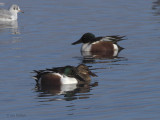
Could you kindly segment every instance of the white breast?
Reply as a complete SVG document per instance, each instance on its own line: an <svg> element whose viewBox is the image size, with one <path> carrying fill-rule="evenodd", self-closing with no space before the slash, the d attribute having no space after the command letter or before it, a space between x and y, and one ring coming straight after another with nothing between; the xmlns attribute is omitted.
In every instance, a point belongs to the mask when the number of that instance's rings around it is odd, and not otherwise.
<svg viewBox="0 0 160 120"><path fill-rule="evenodd" d="M68 91L72 91L77 88L77 85L75 84L64 84L62 85L61 86L61 92L63 93Z"/></svg>
<svg viewBox="0 0 160 120"><path fill-rule="evenodd" d="M61 80L60 78L61 82L61 84L77 84L78 83L77 79L76 79L72 77L68 77L64 75L62 75L58 73L53 73L56 75L60 76Z"/></svg>
<svg viewBox="0 0 160 120"><path fill-rule="evenodd" d="M91 44L87 43L84 43L82 46L81 51L90 51L91 49Z"/></svg>
<svg viewBox="0 0 160 120"><path fill-rule="evenodd" d="M117 45L115 44L113 44L114 50L113 56L117 56L118 52L118 50L119 50Z"/></svg>

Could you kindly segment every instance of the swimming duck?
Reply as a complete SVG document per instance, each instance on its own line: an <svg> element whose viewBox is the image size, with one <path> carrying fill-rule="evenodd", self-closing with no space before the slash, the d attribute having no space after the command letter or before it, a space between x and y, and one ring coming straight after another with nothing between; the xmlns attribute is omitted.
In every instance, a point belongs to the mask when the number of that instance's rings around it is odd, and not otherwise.
<svg viewBox="0 0 160 120"><path fill-rule="evenodd" d="M83 43L83 44L81 48L81 52L85 52L98 53L104 53L108 55L117 56L118 52L120 52L120 51L125 48L123 48L118 45L117 42L123 40L124 36L109 36L99 37L95 37L95 35L91 33L85 33L79 40L71 44L73 45Z"/></svg>
<svg viewBox="0 0 160 120"><path fill-rule="evenodd" d="M33 71L37 74L34 77L35 81L36 79L37 84L40 84L44 86L59 86L63 84L82 84L88 82L90 82L91 78L90 76L96 76L95 74L90 71L86 65L82 64L81 64L76 67L72 66L59 67L50 69L40 70L39 71L35 70Z"/></svg>

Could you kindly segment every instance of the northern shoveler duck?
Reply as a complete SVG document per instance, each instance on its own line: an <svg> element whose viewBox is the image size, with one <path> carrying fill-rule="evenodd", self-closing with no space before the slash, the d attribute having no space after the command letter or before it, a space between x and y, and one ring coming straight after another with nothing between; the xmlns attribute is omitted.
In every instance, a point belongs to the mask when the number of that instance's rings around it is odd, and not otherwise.
<svg viewBox="0 0 160 120"><path fill-rule="evenodd" d="M96 76L95 74L90 71L86 65L82 64L81 64L76 67L72 66L59 67L50 69L40 70L39 71L35 70L33 71L38 74L35 75L37 76L34 76L35 81L36 79L37 84L40 84L44 86L59 86L63 84L80 84L85 83L90 81L91 79L90 75L92 76Z"/></svg>
<svg viewBox="0 0 160 120"><path fill-rule="evenodd" d="M73 45L81 43L83 43L82 47L81 48L81 52L86 52L99 53L103 53L108 54L113 56L117 56L118 52L125 48L123 48L118 45L117 42L123 40L123 37L125 36L109 36L99 37L95 37L95 35L91 33L85 33L79 40L71 44Z"/></svg>
<svg viewBox="0 0 160 120"><path fill-rule="evenodd" d="M12 21L17 20L18 16L17 14L18 12L22 12L23 13L22 9L21 11L18 5L14 4L8 9L10 10L2 9L1 7L0 12L0 21Z"/></svg>

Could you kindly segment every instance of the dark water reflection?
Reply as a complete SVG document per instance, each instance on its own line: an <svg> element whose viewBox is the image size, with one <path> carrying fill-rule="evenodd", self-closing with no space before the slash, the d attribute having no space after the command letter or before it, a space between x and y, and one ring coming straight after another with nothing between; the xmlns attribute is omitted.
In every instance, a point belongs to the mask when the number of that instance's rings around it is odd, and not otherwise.
<svg viewBox="0 0 160 120"><path fill-rule="evenodd" d="M85 99L89 98L92 94L88 94L92 88L98 86L98 82L94 82L96 83L89 84L73 85L62 85L58 87L48 87L42 88L38 85L36 85L35 89L39 94L38 93L38 98L42 99L39 101L41 102L53 101L57 101L64 100L69 101L77 99ZM56 96L55 98L50 96ZM79 93L83 93L84 94L79 94ZM42 98L45 98L43 101ZM57 99L57 95L59 96ZM47 96L47 101L46 99Z"/></svg>
<svg viewBox="0 0 160 120"><path fill-rule="evenodd" d="M158 0L154 2L153 3L152 9L154 10L154 14L156 15L160 15L160 0Z"/></svg>
<svg viewBox="0 0 160 120"><path fill-rule="evenodd" d="M128 61L128 59L124 57L120 57L116 56L118 57L108 58L102 58L104 57L100 58L95 58L91 56L86 56L88 57L74 57L72 58L76 59L80 61L80 63L87 64L93 64L104 63L108 63L114 65L114 64L121 65L127 65L127 62L126 64L123 62ZM121 63L122 62L124 63Z"/></svg>

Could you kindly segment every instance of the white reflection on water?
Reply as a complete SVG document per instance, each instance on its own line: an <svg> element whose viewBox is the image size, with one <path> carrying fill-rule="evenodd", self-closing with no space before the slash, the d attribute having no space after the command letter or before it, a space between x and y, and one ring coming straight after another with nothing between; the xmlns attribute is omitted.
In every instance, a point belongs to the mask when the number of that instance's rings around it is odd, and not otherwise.
<svg viewBox="0 0 160 120"><path fill-rule="evenodd" d="M40 99L39 103L40 102L55 101L66 100L64 101L69 101L77 99L85 99L90 98L88 97L92 94L89 94L90 90L94 87L98 86L98 82L93 82L95 83L88 84L84 84L78 85L74 84L68 85L63 85L55 87L43 87L36 85L36 91L39 92L38 97L38 99ZM83 93L83 96L82 94L78 95L78 93ZM62 97L63 95L65 97ZM62 96L60 96L61 94Z"/></svg>
<svg viewBox="0 0 160 120"><path fill-rule="evenodd" d="M49 94L47 93L54 95L59 95L64 94L69 91L72 91L77 88L76 84L66 84L68 85L63 85L55 87L48 87L37 85L36 88L38 91L44 91L42 92Z"/></svg>
<svg viewBox="0 0 160 120"><path fill-rule="evenodd" d="M7 28L11 29L11 33L14 34L20 34L20 32L18 28L18 22L16 21L0 21L0 32L1 32L5 29L9 29Z"/></svg>

